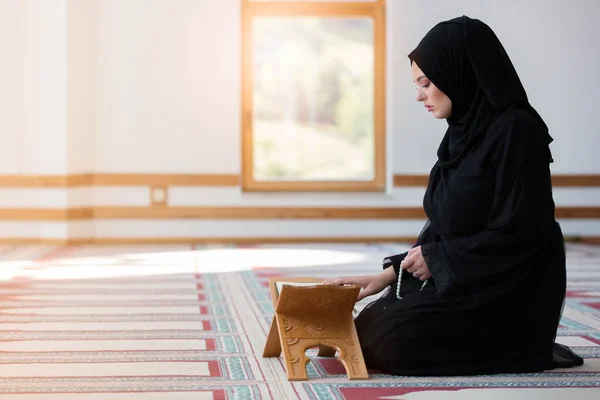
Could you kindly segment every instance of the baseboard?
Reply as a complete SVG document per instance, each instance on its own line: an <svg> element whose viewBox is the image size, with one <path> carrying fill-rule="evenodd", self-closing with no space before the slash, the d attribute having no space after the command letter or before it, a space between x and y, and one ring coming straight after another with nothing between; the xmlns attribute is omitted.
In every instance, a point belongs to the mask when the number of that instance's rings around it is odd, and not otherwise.
<svg viewBox="0 0 600 400"><path fill-rule="evenodd" d="M69 245L70 241L66 239L40 238L0 238L0 245L43 245L62 246Z"/></svg>
<svg viewBox="0 0 600 400"><path fill-rule="evenodd" d="M240 175L234 174L170 174L134 173L91 173L87 174L55 175L0 175L0 187L28 187L51 188L61 188L91 186L199 186L224 187L239 187L241 183ZM600 187L600 175L586 174L552 174L552 182L554 187ZM426 187L429 179L428 174L394 174L392 178L394 187Z"/></svg>
<svg viewBox="0 0 600 400"><path fill-rule="evenodd" d="M362 220L366 219L383 220L403 220L425 219L426 215L421 207L290 207L286 206L272 207L246 207L234 206L230 207L212 206L172 207L165 206L133 207L120 206L118 207L92 207L61 209L22 208L0 209L0 220L25 221L73 221L107 219L119 219L123 220L138 219L197 219L274 220L288 219L299 220L311 219L322 220ZM555 213L556 219L600 219L600 207L557 207Z"/></svg>
<svg viewBox="0 0 600 400"><path fill-rule="evenodd" d="M51 188L61 188L95 186L162 186L166 185L177 186L188 186L235 187L240 185L240 179L238 175L230 174L148 174L118 173L111 174L103 173L96 173L94 174L50 175L0 175L0 187L28 187Z"/></svg>
<svg viewBox="0 0 600 400"><path fill-rule="evenodd" d="M586 174L552 174L552 184L554 188L561 187L575 188L580 187L600 187L600 175ZM395 187L427 187L429 179L429 175L415 175L397 174L393 176L393 183Z"/></svg>
<svg viewBox="0 0 600 400"><path fill-rule="evenodd" d="M600 237L582 237L584 238L579 238L579 240L577 242L584 244L589 244L600 245Z"/></svg>

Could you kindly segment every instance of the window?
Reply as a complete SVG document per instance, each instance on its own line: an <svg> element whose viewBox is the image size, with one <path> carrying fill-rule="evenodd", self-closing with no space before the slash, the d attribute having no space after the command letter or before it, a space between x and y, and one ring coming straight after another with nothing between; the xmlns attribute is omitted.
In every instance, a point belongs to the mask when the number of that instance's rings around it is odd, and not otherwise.
<svg viewBox="0 0 600 400"><path fill-rule="evenodd" d="M385 185L385 0L359 1L263 1L242 0L242 109L243 187L249 191L381 191Z"/></svg>

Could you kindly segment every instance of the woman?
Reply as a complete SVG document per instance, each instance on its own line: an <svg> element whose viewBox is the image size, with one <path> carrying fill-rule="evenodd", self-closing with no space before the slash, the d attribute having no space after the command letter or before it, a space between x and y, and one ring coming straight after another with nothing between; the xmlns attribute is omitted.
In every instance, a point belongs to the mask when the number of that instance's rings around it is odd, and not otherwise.
<svg viewBox="0 0 600 400"><path fill-rule="evenodd" d="M362 287L358 300L377 293L390 285L390 290L364 309L355 321L367 367L398 375L455 375L530 372L582 364L583 360L554 342L566 289L565 253L563 235L555 219L549 165L552 161L549 145L552 139L544 122L529 103L524 89L503 47L491 29L480 21L464 16L437 24L410 55L413 79L417 86L417 98L435 118L447 119L448 128L438 150L438 160L432 169L424 200L424 207L428 220L415 245L409 252L384 259L384 271L377 275L341 278L323 282L327 284L356 284Z"/></svg>

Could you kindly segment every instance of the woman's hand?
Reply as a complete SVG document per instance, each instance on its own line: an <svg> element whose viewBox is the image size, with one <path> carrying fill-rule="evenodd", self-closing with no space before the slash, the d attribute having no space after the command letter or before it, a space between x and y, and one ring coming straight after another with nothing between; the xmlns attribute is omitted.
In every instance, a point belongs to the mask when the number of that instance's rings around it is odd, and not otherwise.
<svg viewBox="0 0 600 400"><path fill-rule="evenodd" d="M415 277L423 281L427 280L432 276L428 267L422 255L421 246L418 246L411 249L408 253L407 257L400 264L401 268L412 274Z"/></svg>
<svg viewBox="0 0 600 400"><path fill-rule="evenodd" d="M382 291L386 286L390 284L388 275L390 274L380 273L380 274L361 276L352 276L326 280L325 279L322 283L326 285L340 285L349 284L358 286L362 288L357 298L357 302L368 296L376 294ZM393 271L393 268L389 268Z"/></svg>

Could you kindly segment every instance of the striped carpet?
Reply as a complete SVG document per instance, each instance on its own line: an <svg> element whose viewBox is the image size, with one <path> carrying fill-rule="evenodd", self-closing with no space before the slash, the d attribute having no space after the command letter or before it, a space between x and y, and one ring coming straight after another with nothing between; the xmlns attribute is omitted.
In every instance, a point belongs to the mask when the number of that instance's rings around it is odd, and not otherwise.
<svg viewBox="0 0 600 400"><path fill-rule="evenodd" d="M0 400L86 400L109 399L121 400L288 399L443 399L562 399L576 396L578 400L600 399L600 247L572 244L568 245L568 272L569 290L558 341L571 346L587 360L583 367L536 374L441 378L412 378L373 374L368 381L348 381L341 365L334 359L321 359L309 350L312 362L308 366L309 382L287 382L281 358L265 359L261 357L273 311L266 283L270 275L326 277L379 272L382 257L405 250L408 245L372 244L235 246L86 246L64 247L32 246L0 246Z"/></svg>

